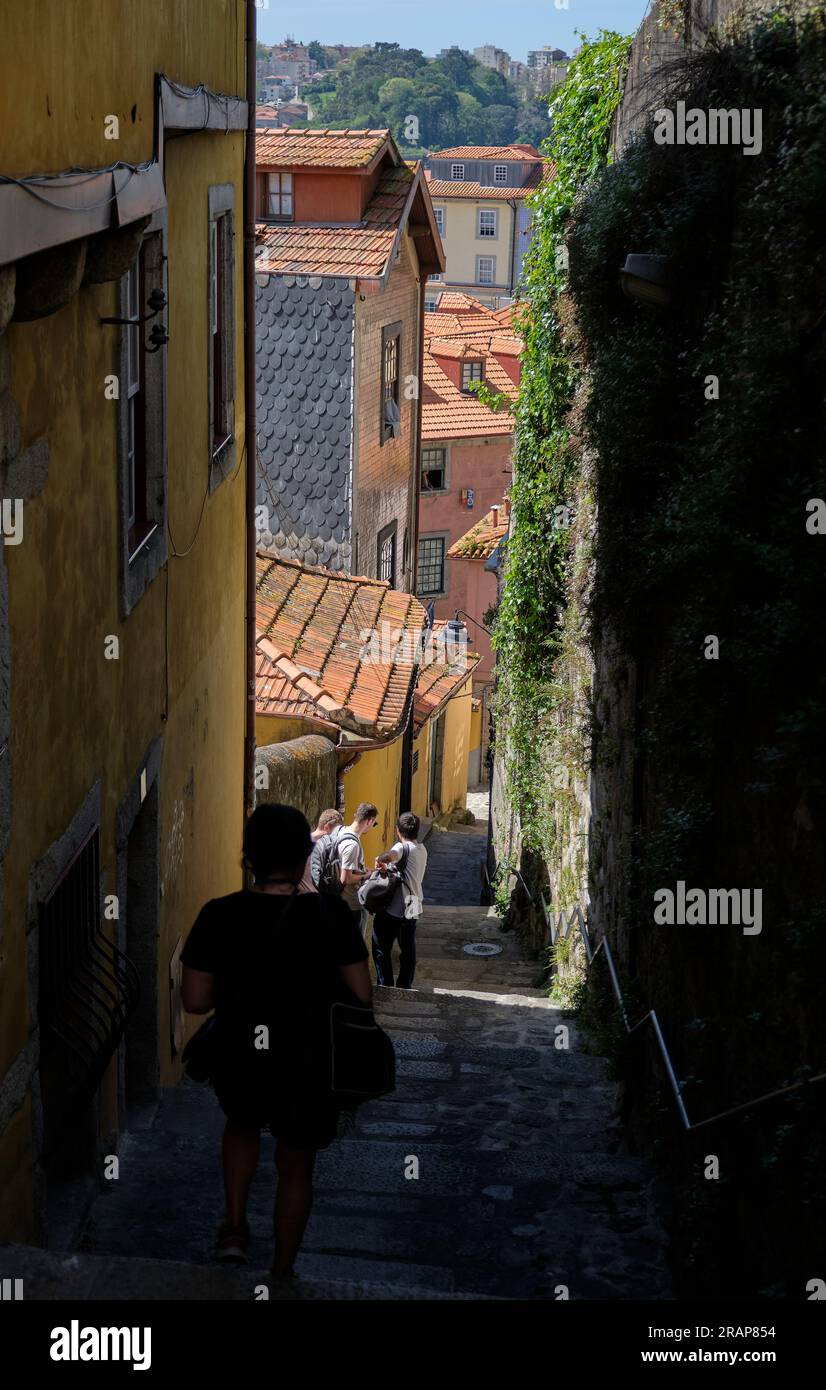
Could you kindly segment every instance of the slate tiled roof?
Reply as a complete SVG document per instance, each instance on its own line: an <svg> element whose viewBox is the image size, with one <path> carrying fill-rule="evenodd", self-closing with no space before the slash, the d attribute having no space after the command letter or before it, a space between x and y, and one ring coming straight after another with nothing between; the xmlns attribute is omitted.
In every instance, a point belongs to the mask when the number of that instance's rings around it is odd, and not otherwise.
<svg viewBox="0 0 826 1390"><path fill-rule="evenodd" d="M374 163L388 140L389 130L347 130L309 129L300 131L290 127L273 127L256 133L256 162L259 167L271 166L286 169L310 166L317 167L365 169Z"/></svg>
<svg viewBox="0 0 826 1390"><path fill-rule="evenodd" d="M438 713L472 674L481 660L479 654L468 650L461 652L461 659L451 663L450 658L452 654L449 647L439 644L445 629L446 623L436 623L433 628L434 642L425 646L425 657L418 675L414 697L414 732L418 733L427 720Z"/></svg>
<svg viewBox="0 0 826 1390"><path fill-rule="evenodd" d="M435 179L431 177L429 171L425 174L431 198L435 200L449 198L481 200L500 199L520 200L529 196L547 179L553 176L555 166L549 161L543 161L534 165L524 183L517 187L501 186L488 186L468 181Z"/></svg>
<svg viewBox="0 0 826 1390"><path fill-rule="evenodd" d="M463 316L465 326L453 327L453 315L429 314L424 317L426 335L434 325L439 332L425 338L422 404L422 440L439 440L512 434L514 427L513 416L505 411L491 411L476 395L462 392L445 371L438 358L454 361L483 359L485 363L485 379L493 390L515 398L518 389L502 364L501 357L518 358L522 344L515 335L506 333L491 314L482 320L483 327L474 329L466 326L470 316ZM448 335L442 336L442 321L447 321ZM479 323L479 316L473 316L474 322Z"/></svg>
<svg viewBox="0 0 826 1390"><path fill-rule="evenodd" d="M319 277L259 276L256 297L257 326L256 355L258 450L257 504L269 509L269 524L259 528L260 545L286 558L327 565L334 569L349 569L352 399L352 349L354 292L339 280Z"/></svg>
<svg viewBox="0 0 826 1390"><path fill-rule="evenodd" d="M525 161L532 160L541 160L540 152L531 144L513 144L501 147L489 146L462 146L430 152L430 157L434 159L513 160Z"/></svg>
<svg viewBox="0 0 826 1390"><path fill-rule="evenodd" d="M381 276L392 252L416 171L403 164L388 168L381 176L360 223L349 226L326 226L322 224L279 223L258 223L256 230L257 251L256 266L258 273L337 276L353 278Z"/></svg>
<svg viewBox="0 0 826 1390"><path fill-rule="evenodd" d="M449 558L488 559L502 539L507 534L509 523L506 506L503 502L498 508L492 509L450 547L447 554ZM494 525L494 511L497 511L497 521Z"/></svg>
<svg viewBox="0 0 826 1390"><path fill-rule="evenodd" d="M258 553L256 614L257 626L256 706L259 713L318 719L354 733L369 741L395 738L403 728L415 672L416 643L425 623L425 610L415 596L392 590L385 582L363 577L342 576L324 569L279 561ZM397 642L400 630L406 637L396 658L380 659L383 632L388 643ZM380 651L366 655L368 632L376 632Z"/></svg>

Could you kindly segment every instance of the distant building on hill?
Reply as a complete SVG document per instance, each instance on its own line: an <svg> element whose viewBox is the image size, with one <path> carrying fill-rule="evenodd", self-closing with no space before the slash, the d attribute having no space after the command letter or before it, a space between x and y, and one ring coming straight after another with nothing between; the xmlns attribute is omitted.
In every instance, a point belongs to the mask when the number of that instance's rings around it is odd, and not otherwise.
<svg viewBox="0 0 826 1390"><path fill-rule="evenodd" d="M428 159L428 185L447 259L446 270L436 286L431 278L426 290L430 300L441 288L468 292L493 310L514 294L531 234L531 217L525 201L549 175L552 167L531 144L517 144L506 146L462 146L434 152Z"/></svg>
<svg viewBox="0 0 826 1390"><path fill-rule="evenodd" d="M507 52L493 45L484 45L473 49L473 55L477 61L488 68L497 71L502 75L507 78L509 74L510 56Z"/></svg>

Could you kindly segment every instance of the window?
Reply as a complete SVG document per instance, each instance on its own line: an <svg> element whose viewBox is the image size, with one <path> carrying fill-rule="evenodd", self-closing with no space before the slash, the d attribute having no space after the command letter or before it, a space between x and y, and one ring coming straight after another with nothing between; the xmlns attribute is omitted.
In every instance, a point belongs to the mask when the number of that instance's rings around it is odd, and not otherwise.
<svg viewBox="0 0 826 1390"><path fill-rule="evenodd" d="M495 257L489 256L479 256L477 259L477 274L476 279L478 284L483 285L491 285L495 283Z"/></svg>
<svg viewBox="0 0 826 1390"><path fill-rule="evenodd" d="M464 175L465 167L463 163L453 163L451 166L451 180L464 180Z"/></svg>
<svg viewBox="0 0 826 1390"><path fill-rule="evenodd" d="M382 445L387 439L401 436L400 356L401 322L384 327L382 331L382 362L381 395L380 440Z"/></svg>
<svg viewBox="0 0 826 1390"><path fill-rule="evenodd" d="M446 490L446 448L424 448L422 452L421 475L421 488L422 492Z"/></svg>
<svg viewBox="0 0 826 1390"><path fill-rule="evenodd" d="M425 312L437 312L438 301L437 298L430 298L426 297L424 302Z"/></svg>
<svg viewBox="0 0 826 1390"><path fill-rule="evenodd" d="M166 520L166 417L165 400L167 307L164 245L166 211L155 213L144 235L135 262L121 280L119 317L127 321L120 327L119 370L121 385L118 422L118 471L119 479L121 612L127 617L167 559Z"/></svg>
<svg viewBox="0 0 826 1390"><path fill-rule="evenodd" d="M433 274L429 277L429 281L435 283L439 282L443 282L444 278L444 273L439 273L437 274Z"/></svg>
<svg viewBox="0 0 826 1390"><path fill-rule="evenodd" d="M480 209L478 215L477 236L481 238L496 238L497 234L497 214L496 210L490 209Z"/></svg>
<svg viewBox="0 0 826 1390"><path fill-rule="evenodd" d="M445 538L441 536L427 536L419 539L418 554L418 591L420 595L440 594L444 592L445 566Z"/></svg>
<svg viewBox="0 0 826 1390"><path fill-rule="evenodd" d="M379 580L387 581L391 588L395 588L396 580L396 540L397 524L395 521L379 532L377 546L377 576Z"/></svg>
<svg viewBox="0 0 826 1390"><path fill-rule="evenodd" d="M484 380L484 360L477 361L466 361L462 363L461 370L461 388L463 392L470 393L470 383L474 381L480 381Z"/></svg>
<svg viewBox="0 0 826 1390"><path fill-rule="evenodd" d="M234 434L235 344L234 270L235 262L233 215L234 185L212 186L209 191L208 342L209 366L209 393L210 488L214 489L234 468L236 457Z"/></svg>
<svg viewBox="0 0 826 1390"><path fill-rule="evenodd" d="M494 184L505 185L508 183L508 165L494 165Z"/></svg>
<svg viewBox="0 0 826 1390"><path fill-rule="evenodd" d="M434 207L434 216L437 228L441 236L444 236L445 228L445 220L444 209L441 207Z"/></svg>
<svg viewBox="0 0 826 1390"><path fill-rule="evenodd" d="M266 177L267 183L265 217L269 219L291 219L293 215L293 177L291 173L268 173Z"/></svg>
<svg viewBox="0 0 826 1390"><path fill-rule="evenodd" d="M136 323L124 328L126 356L126 435L125 480L128 554L131 558L151 528L147 510L146 406L144 339L144 324ZM133 321L143 316L147 296L143 243L136 261L126 278L126 317Z"/></svg>

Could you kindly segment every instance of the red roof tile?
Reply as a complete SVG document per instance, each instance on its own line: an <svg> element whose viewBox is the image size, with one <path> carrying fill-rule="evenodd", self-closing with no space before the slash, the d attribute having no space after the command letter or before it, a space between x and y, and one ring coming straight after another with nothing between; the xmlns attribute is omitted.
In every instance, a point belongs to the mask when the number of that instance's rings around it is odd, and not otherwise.
<svg viewBox="0 0 826 1390"><path fill-rule="evenodd" d="M382 175L360 223L349 226L326 226L322 224L288 223L258 223L256 227L256 270L261 273L375 277L382 275L395 245L397 235L416 175L414 170L403 164L388 167Z"/></svg>
<svg viewBox="0 0 826 1390"><path fill-rule="evenodd" d="M544 161L534 166L523 184L517 187L501 186L486 186L478 183L455 180L433 179L428 170L426 177L431 198L437 200L446 198L469 199L480 201L508 199L517 200L526 198L555 173L555 166L549 161Z"/></svg>
<svg viewBox="0 0 826 1390"><path fill-rule="evenodd" d="M408 705L417 656L416 645L425 622L425 610L414 596L390 589L386 582L358 576L348 576L259 554L257 558L257 621L256 706L259 713L315 719L350 731L369 741L391 739L401 731Z"/></svg>
<svg viewBox="0 0 826 1390"><path fill-rule="evenodd" d="M451 558L488 559L502 538L508 533L508 523L507 508L504 503L497 508L493 508L449 548L447 555ZM497 514L497 521L494 525L494 510Z"/></svg>
<svg viewBox="0 0 826 1390"><path fill-rule="evenodd" d="M438 361L485 360L485 380L491 389L514 399L518 390L499 358L518 357L522 347L521 340L502 329L492 315L455 316L431 313L425 315L424 385L422 396L422 440L435 440L508 435L514 431L513 415L503 410L493 411L474 394L462 392ZM481 319L483 327L467 327L468 321L478 325ZM442 333L443 322L449 331Z"/></svg>
<svg viewBox="0 0 826 1390"><path fill-rule="evenodd" d="M516 160L525 161L534 160L539 161L543 158L540 153L533 145L525 144L503 146L462 146L441 150L430 151L430 158L443 160L448 158L482 160Z"/></svg>
<svg viewBox="0 0 826 1390"><path fill-rule="evenodd" d="M417 681L414 697L414 732L418 733L426 720L437 714L469 678L481 660L480 655L465 648L453 649L446 637L447 623L435 623L432 632L433 639L424 645L424 657Z"/></svg>
<svg viewBox="0 0 826 1390"><path fill-rule="evenodd" d="M297 130L293 127L277 127L258 131L256 137L256 163L260 166L270 166L285 169L299 167L366 168L372 164L387 144L390 134L388 130L339 130L315 129Z"/></svg>

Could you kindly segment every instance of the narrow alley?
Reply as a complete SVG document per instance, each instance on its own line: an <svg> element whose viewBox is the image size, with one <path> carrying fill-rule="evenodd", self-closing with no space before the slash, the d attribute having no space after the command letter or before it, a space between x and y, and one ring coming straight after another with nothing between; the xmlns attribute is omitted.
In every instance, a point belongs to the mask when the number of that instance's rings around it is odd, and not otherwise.
<svg viewBox="0 0 826 1390"><path fill-rule="evenodd" d="M478 905L485 824L430 833L426 913L419 927L416 990L378 989L377 1015L394 1039L398 1068L397 1092L359 1110L354 1133L318 1156L315 1204L290 1298L489 1297L517 1299L668 1298L663 1236L650 1196L651 1171L645 1162L622 1154L614 1115L615 1087L606 1080L604 1061L581 1052L570 1018L570 1050L554 1046L563 1015L536 984L538 965L524 960L513 935L503 934L492 910ZM267 1139L250 1205L250 1266L238 1271L212 1265L213 1240L221 1206L220 1137L223 1120L210 1089L186 1082L163 1092L160 1104L135 1119L121 1143L119 1179L97 1201L76 1254L66 1257L66 1273L76 1288L106 1285L109 1297L249 1298L269 1267L273 1190L272 1142ZM463 947L477 943L496 945L497 954L473 957Z"/></svg>

